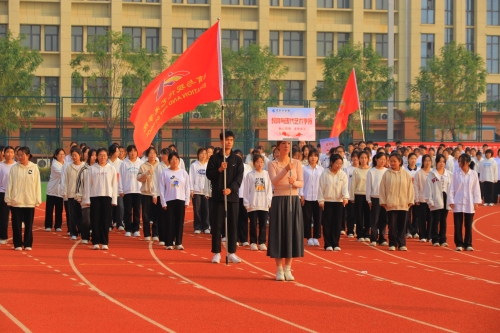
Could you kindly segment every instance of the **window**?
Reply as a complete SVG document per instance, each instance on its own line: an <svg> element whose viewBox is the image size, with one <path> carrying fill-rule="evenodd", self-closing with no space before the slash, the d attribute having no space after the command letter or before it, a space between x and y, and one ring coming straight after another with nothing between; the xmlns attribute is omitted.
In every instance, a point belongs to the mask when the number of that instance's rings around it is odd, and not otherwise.
<svg viewBox="0 0 500 333"><path fill-rule="evenodd" d="M333 0L317 0L317 7L320 8L333 8Z"/></svg>
<svg viewBox="0 0 500 333"><path fill-rule="evenodd" d="M79 26L73 26L71 29L72 38L71 41L72 52L82 52L83 50L83 27Z"/></svg>
<svg viewBox="0 0 500 333"><path fill-rule="evenodd" d="M474 0L466 0L466 25L469 26L473 26L474 24Z"/></svg>
<svg viewBox="0 0 500 333"><path fill-rule="evenodd" d="M445 28L444 41L445 45L449 44L453 39L453 28Z"/></svg>
<svg viewBox="0 0 500 333"><path fill-rule="evenodd" d="M317 81L317 83L316 87L320 89L323 89L324 87L324 81Z"/></svg>
<svg viewBox="0 0 500 333"><path fill-rule="evenodd" d="M239 31L237 30L222 30L222 46L228 48L229 48L234 51L238 51L239 49Z"/></svg>
<svg viewBox="0 0 500 333"><path fill-rule="evenodd" d="M466 28L466 47L470 52L474 52L474 28Z"/></svg>
<svg viewBox="0 0 500 333"><path fill-rule="evenodd" d="M348 0L338 0L337 3L337 8L350 8L350 1Z"/></svg>
<svg viewBox="0 0 500 333"><path fill-rule="evenodd" d="M285 81L284 98L284 104L289 105L299 105L303 104L303 82L301 81Z"/></svg>
<svg viewBox="0 0 500 333"><path fill-rule="evenodd" d="M41 77L34 77L32 81L32 86L31 90L34 92L38 90L40 88L41 84Z"/></svg>
<svg viewBox="0 0 500 333"><path fill-rule="evenodd" d="M49 146L59 146L59 128L33 128L27 131L23 130L20 131L20 145L30 147L31 154L43 154L37 144L43 137Z"/></svg>
<svg viewBox="0 0 500 333"><path fill-rule="evenodd" d="M257 5L256 0L244 0L243 3L243 5L251 6L255 6Z"/></svg>
<svg viewBox="0 0 500 333"><path fill-rule="evenodd" d="M87 83L87 88L88 90L91 94L91 96L100 97L107 97L109 96L108 91L108 80L105 78L101 78L97 77L99 78L88 78Z"/></svg>
<svg viewBox="0 0 500 333"><path fill-rule="evenodd" d="M270 46L271 52L275 55L279 55L279 32L277 31L270 31Z"/></svg>
<svg viewBox="0 0 500 333"><path fill-rule="evenodd" d="M153 53L158 52L159 44L159 29L157 28L146 28L146 47L147 51Z"/></svg>
<svg viewBox="0 0 500 333"><path fill-rule="evenodd" d="M388 34L376 34L376 50L382 57L383 58L388 58Z"/></svg>
<svg viewBox="0 0 500 333"><path fill-rule="evenodd" d="M422 34L421 37L421 65L422 67L426 67L427 63L427 61L433 58L434 54L434 34Z"/></svg>
<svg viewBox="0 0 500 333"><path fill-rule="evenodd" d="M20 29L20 33L25 35L25 38L23 42L23 46L27 47L33 50L37 50L40 51L40 26L32 25L21 25Z"/></svg>
<svg viewBox="0 0 500 333"><path fill-rule="evenodd" d="M279 6L279 0L270 0L270 6Z"/></svg>
<svg viewBox="0 0 500 333"><path fill-rule="evenodd" d="M7 34L7 26L5 25L0 25L0 38L5 38Z"/></svg>
<svg viewBox="0 0 500 333"><path fill-rule="evenodd" d="M303 33L301 32L286 32L285 30L284 34L283 51L285 56L303 56Z"/></svg>
<svg viewBox="0 0 500 333"><path fill-rule="evenodd" d="M182 54L183 50L182 44L183 40L183 30L181 29L172 29L172 53L175 54Z"/></svg>
<svg viewBox="0 0 500 333"><path fill-rule="evenodd" d="M160 3L160 0L147 0L144 2L149 3ZM171 1L174 2L176 1Z"/></svg>
<svg viewBox="0 0 500 333"><path fill-rule="evenodd" d="M71 98L72 103L83 103L83 79L80 79L80 84L77 84L76 80L73 77L72 79L71 88L71 92L72 100Z"/></svg>
<svg viewBox="0 0 500 333"><path fill-rule="evenodd" d="M349 33L337 33L337 40L338 38L337 44L338 49L339 49L343 46L349 41Z"/></svg>
<svg viewBox="0 0 500 333"><path fill-rule="evenodd" d="M372 36L371 34L367 33L366 32L363 36L363 42L364 48L367 48L372 46L371 42Z"/></svg>
<svg viewBox="0 0 500 333"><path fill-rule="evenodd" d="M499 19L500 15L500 0L487 0L487 25L492 25L496 26L500 25Z"/></svg>
<svg viewBox="0 0 500 333"><path fill-rule="evenodd" d="M59 42L58 44L59 36L59 27L57 26L45 26L45 51L59 51Z"/></svg>
<svg viewBox="0 0 500 333"><path fill-rule="evenodd" d="M123 34L125 35L129 35L131 39L130 42L130 50L137 51L141 49L142 47L142 30L141 28L133 27L135 28L130 27L127 27L123 28Z"/></svg>
<svg viewBox="0 0 500 333"><path fill-rule="evenodd" d="M59 97L59 78L57 77L46 77L45 80L45 90L46 102L49 103L56 103L57 101L57 97Z"/></svg>
<svg viewBox="0 0 500 333"><path fill-rule="evenodd" d="M364 0L364 9L372 9L372 0Z"/></svg>
<svg viewBox="0 0 500 333"><path fill-rule="evenodd" d="M190 4L208 4L208 0L188 0L187 3Z"/></svg>
<svg viewBox="0 0 500 333"><path fill-rule="evenodd" d="M142 2L142 0L123 0L123 2Z"/></svg>
<svg viewBox="0 0 500 333"><path fill-rule="evenodd" d="M376 9L379 10L388 10L388 0L376 0Z"/></svg>
<svg viewBox="0 0 500 333"><path fill-rule="evenodd" d="M434 0L421 0L421 23L424 24L434 24L434 8L435 10L434 4Z"/></svg>
<svg viewBox="0 0 500 333"><path fill-rule="evenodd" d="M303 7L303 0L283 0L283 6L286 7Z"/></svg>
<svg viewBox="0 0 500 333"><path fill-rule="evenodd" d="M184 0L172 0L172 3L181 3L182 5L183 1Z"/></svg>
<svg viewBox="0 0 500 333"><path fill-rule="evenodd" d="M453 25L453 10L454 0L445 0L445 25Z"/></svg>
<svg viewBox="0 0 500 333"><path fill-rule="evenodd" d="M333 51L333 33L332 33L321 32L317 33L317 56L320 57L324 57L326 56Z"/></svg>
<svg viewBox="0 0 500 333"><path fill-rule="evenodd" d="M245 48L249 46L251 44L256 44L256 35L257 37L256 31L247 30L249 31L243 31L243 36L244 40L243 40Z"/></svg>
<svg viewBox="0 0 500 333"><path fill-rule="evenodd" d="M488 73L493 74L499 74L499 42L500 36L487 36L487 48L486 61L487 69Z"/></svg>
<svg viewBox="0 0 500 333"><path fill-rule="evenodd" d="M206 29L187 29L187 47L189 47L195 40L201 36L205 30Z"/></svg>
<svg viewBox="0 0 500 333"><path fill-rule="evenodd" d="M107 27L95 26L90 26L88 27L87 28L87 43L90 43L100 36L106 36L107 32ZM108 49L106 46L106 50Z"/></svg>
<svg viewBox="0 0 500 333"><path fill-rule="evenodd" d="M239 0L222 0L222 4L225 5L239 5Z"/></svg>
<svg viewBox="0 0 500 333"><path fill-rule="evenodd" d="M487 84L487 100L488 104L487 107L487 111L499 111L500 109L500 100L499 102L500 96L500 84Z"/></svg>

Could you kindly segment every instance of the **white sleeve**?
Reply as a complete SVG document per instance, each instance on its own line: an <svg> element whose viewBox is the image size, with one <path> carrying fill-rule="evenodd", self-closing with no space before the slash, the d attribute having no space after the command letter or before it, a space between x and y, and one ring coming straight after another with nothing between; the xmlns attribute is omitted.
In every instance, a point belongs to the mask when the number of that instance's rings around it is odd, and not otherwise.
<svg viewBox="0 0 500 333"><path fill-rule="evenodd" d="M271 207L272 203L273 194L272 191L272 187L270 177L268 173L267 172L266 185L266 190L268 202L268 207Z"/></svg>
<svg viewBox="0 0 500 333"><path fill-rule="evenodd" d="M123 162L120 166L120 170L119 172L120 176L118 177L119 179L117 186L118 195L119 194L123 194L123 185L122 187L123 176L125 173L123 169L124 169L124 164Z"/></svg>
<svg viewBox="0 0 500 333"><path fill-rule="evenodd" d="M185 184L185 206L189 206L190 200L190 188L191 190L190 182L190 178L187 172L185 171L184 170L184 175L186 179Z"/></svg>
<svg viewBox="0 0 500 333"><path fill-rule="evenodd" d="M188 182L189 182L190 188L192 190L194 189L195 177L196 172L195 171L195 163L192 163L190 167Z"/></svg>
<svg viewBox="0 0 500 333"><path fill-rule="evenodd" d="M371 201L372 183L372 172L368 171L367 175L366 184L366 200L369 204Z"/></svg>
<svg viewBox="0 0 500 333"><path fill-rule="evenodd" d="M165 183L165 179L164 172L163 172L160 177L159 188L160 195L160 199L162 207L166 207L167 206L166 202Z"/></svg>
<svg viewBox="0 0 500 333"><path fill-rule="evenodd" d="M243 192L243 206L246 208L250 207L249 206L249 199L250 191L248 190L244 191ZM243 180L242 185L245 188L247 188L249 180L250 176L250 172ZM245 184L246 182L247 184Z"/></svg>
<svg viewBox="0 0 500 333"><path fill-rule="evenodd" d="M118 178L117 173L115 168L111 164L112 172L112 183L111 181L112 189L112 205L117 205L118 189Z"/></svg>

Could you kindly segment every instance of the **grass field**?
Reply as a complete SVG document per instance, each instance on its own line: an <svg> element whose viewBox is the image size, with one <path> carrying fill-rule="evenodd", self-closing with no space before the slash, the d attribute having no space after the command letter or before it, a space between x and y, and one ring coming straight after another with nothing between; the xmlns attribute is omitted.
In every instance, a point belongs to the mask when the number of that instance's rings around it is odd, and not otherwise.
<svg viewBox="0 0 500 333"><path fill-rule="evenodd" d="M46 200L46 192L47 182L41 182L41 189L42 201L45 202Z"/></svg>

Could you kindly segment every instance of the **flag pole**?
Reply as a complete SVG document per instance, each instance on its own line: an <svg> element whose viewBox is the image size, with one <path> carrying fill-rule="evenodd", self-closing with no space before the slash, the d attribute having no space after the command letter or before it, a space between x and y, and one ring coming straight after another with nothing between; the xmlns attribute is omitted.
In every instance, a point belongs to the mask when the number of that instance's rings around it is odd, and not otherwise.
<svg viewBox="0 0 500 333"><path fill-rule="evenodd" d="M359 95L358 90L356 77L355 73L355 69L353 67L352 71L354 75L354 78L356 90L358 104L358 108L360 113L360 117L361 127L362 131L363 141L365 141L365 134L364 130L363 119L362 115L360 102L359 99Z"/></svg>

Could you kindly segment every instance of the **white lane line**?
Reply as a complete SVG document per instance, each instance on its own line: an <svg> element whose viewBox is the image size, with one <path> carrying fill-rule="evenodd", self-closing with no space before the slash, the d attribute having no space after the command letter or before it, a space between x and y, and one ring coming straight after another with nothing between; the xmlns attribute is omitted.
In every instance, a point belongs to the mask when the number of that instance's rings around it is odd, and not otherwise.
<svg viewBox="0 0 500 333"><path fill-rule="evenodd" d="M129 262L128 263L133 264L135 263L131 261L127 261Z"/></svg>
<svg viewBox="0 0 500 333"><path fill-rule="evenodd" d="M230 302L241 306L247 309L251 310L268 317L272 318L281 322L308 332L316 332L310 329L294 323L287 320L265 312L259 309L240 302L201 285L187 278L166 266L156 255L151 245L150 244L149 248L151 256L156 260L158 264L168 271L184 281L192 284L198 288L204 290L209 293L219 297ZM268 272L265 273L273 275Z"/></svg>
<svg viewBox="0 0 500 333"><path fill-rule="evenodd" d="M500 264L500 261L498 261L487 259L481 257L475 256L465 252L466 251L460 251L462 252L451 250L453 249L445 248L447 250L457 253L459 255L463 255L478 259L497 264Z"/></svg>
<svg viewBox="0 0 500 333"><path fill-rule="evenodd" d="M68 257L69 262L73 270L78 277L90 287L100 295L104 297L111 302L119 306L137 316L155 326L163 330L169 332L174 333L176 332L168 328L148 317L142 314L120 302L103 292L94 285L83 276L79 271L73 261L73 253L75 249L80 242L81 241L77 241L70 250Z"/></svg>
<svg viewBox="0 0 500 333"><path fill-rule="evenodd" d="M500 212L495 212L483 216L477 219L473 222L472 227L476 232L484 237L489 239L495 243L500 243L500 241L491 237L488 236L482 233L478 230L477 230L476 226L475 226L478 221L482 219L491 215L497 214L500 213Z"/></svg>
<svg viewBox="0 0 500 333"><path fill-rule="evenodd" d="M15 317L5 308L0 304L0 311L5 314L6 318L7 317L13 322L24 332L29 333L27 332L31 333L31 330L30 330L22 323Z"/></svg>
<svg viewBox="0 0 500 333"><path fill-rule="evenodd" d="M492 265L487 265L494 268L498 268L498 266Z"/></svg>

